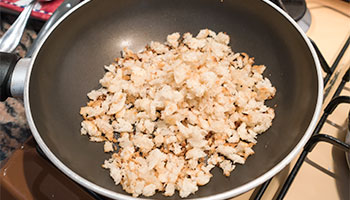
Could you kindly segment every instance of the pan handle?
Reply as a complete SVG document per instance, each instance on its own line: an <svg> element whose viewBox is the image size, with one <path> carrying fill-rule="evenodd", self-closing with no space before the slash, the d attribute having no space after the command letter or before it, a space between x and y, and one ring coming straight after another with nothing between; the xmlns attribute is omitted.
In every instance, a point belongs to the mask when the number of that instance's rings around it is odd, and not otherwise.
<svg viewBox="0 0 350 200"><path fill-rule="evenodd" d="M24 89L25 78L30 65L32 55L35 50L47 31L55 24L57 20L61 17L68 11L75 6L81 1L79 0L67 0L62 3L42 28L37 37L34 41L27 53L25 58L20 59L16 54L0 52L0 101L5 101L9 97L17 97L22 98Z"/></svg>
<svg viewBox="0 0 350 200"><path fill-rule="evenodd" d="M283 0L269 0L275 4L287 13L288 13L287 10L284 5L282 1Z"/></svg>
<svg viewBox="0 0 350 200"><path fill-rule="evenodd" d="M28 70L28 66L30 66L31 58L21 58L17 54L11 53L0 52L0 101L5 101L9 97L14 97L23 98L24 85L26 76Z"/></svg>
<svg viewBox="0 0 350 200"><path fill-rule="evenodd" d="M10 93L11 97L19 98L23 98L23 94L25 83L26 76L31 62L33 60L30 58L21 58L17 63L12 73L11 79L10 82Z"/></svg>
<svg viewBox="0 0 350 200"><path fill-rule="evenodd" d="M19 59L19 57L15 54L10 53L0 52L0 101L4 101L9 97L11 96L10 90L10 86L12 74L16 65L16 64Z"/></svg>

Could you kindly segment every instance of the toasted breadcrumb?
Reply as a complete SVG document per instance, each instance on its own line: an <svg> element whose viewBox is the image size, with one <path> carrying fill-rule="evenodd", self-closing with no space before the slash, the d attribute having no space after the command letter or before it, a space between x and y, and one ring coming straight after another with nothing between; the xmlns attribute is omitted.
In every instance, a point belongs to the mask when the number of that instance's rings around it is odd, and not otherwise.
<svg viewBox="0 0 350 200"><path fill-rule="evenodd" d="M248 156L254 154L252 147L257 143L257 136L269 128L275 115L273 109L264 105L265 101L274 97L276 90L268 79L262 75L266 67L262 65L254 65L254 60L245 53L234 53L229 46L230 38L226 33L221 32L217 34L211 30L203 29L194 37L189 32L181 36L178 32L168 35L166 43L152 42L141 53L135 53L128 49L124 49L122 58L117 58L115 63L104 67L107 72L100 81L102 87L87 94L90 100L86 106L81 108L80 113L84 119L81 123L81 135L88 135L91 141L104 142L104 152L113 152L111 159L106 160L102 166L108 170L116 185L120 184L125 191L136 197L140 195L151 196L158 191L167 196L172 196L177 189L181 197L186 197L196 192L199 186L207 184L212 176L211 171L216 165L222 169L225 176L229 176L237 164L244 164Z"/></svg>
<svg viewBox="0 0 350 200"><path fill-rule="evenodd" d="M104 152L112 152L114 150L113 147L113 143L108 141L105 141L104 148Z"/></svg>

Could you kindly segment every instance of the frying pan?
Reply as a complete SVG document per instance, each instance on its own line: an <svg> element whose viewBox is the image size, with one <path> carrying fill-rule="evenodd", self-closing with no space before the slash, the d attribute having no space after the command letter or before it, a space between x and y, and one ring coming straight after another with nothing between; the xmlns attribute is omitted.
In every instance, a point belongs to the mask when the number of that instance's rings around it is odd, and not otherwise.
<svg viewBox="0 0 350 200"><path fill-rule="evenodd" d="M249 157L245 165L238 165L229 178L224 176L221 170L214 168L212 180L188 198L219 199L229 198L247 191L259 185L273 176L286 166L297 154L309 138L314 128L321 109L323 85L318 58L307 37L290 17L278 7L268 1L248 0L146 0L121 0L115 1L96 0L83 2L64 15L47 33L30 59L19 60L9 81L10 89L3 89L4 93L9 90L14 94L21 94L20 84L24 84L24 102L28 122L35 139L46 155L61 171L80 184L100 194L117 199L133 199L119 186L115 186L107 171L100 166L110 155L103 152L103 144L90 142L87 137L80 136L80 123L82 119L79 113L80 107L86 105L88 92L99 87L98 81L104 73L103 65L111 63L119 54L126 43L131 50L138 51L151 41L165 41L167 35L174 32L197 34L200 29L209 28L216 32L225 31L231 38L230 45L235 52L245 52L254 57L257 64L265 64L267 68L263 75L268 77L277 90L275 98L266 103L270 106L277 106L275 110L276 116L270 129L258 138L258 143L254 148L255 154ZM179 199L178 193L171 197L165 197L158 193L151 198L162 199ZM20 78L18 74L26 74L26 79ZM9 61L9 65L15 62Z"/></svg>

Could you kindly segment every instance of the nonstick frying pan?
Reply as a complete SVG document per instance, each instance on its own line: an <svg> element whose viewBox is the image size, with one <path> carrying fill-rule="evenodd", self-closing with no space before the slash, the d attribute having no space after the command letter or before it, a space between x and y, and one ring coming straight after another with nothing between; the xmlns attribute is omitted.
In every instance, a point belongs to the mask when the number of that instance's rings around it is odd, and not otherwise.
<svg viewBox="0 0 350 200"><path fill-rule="evenodd" d="M100 166L110 155L103 152L103 144L90 142L87 137L80 136L80 123L82 119L79 113L80 107L86 104L88 92L99 87L98 81L104 74L103 65L111 63L119 54L126 43L134 51L140 50L151 41L165 41L167 35L174 32L189 32L196 34L200 29L208 28L218 32L223 31L230 35L232 49L237 52L245 52L254 57L257 64L264 64L268 67L264 73L277 89L276 97L266 103L271 106L276 105L275 111L276 115L271 128L265 133L258 137L258 143L254 148L255 154L248 158L245 165L236 167L229 177L223 176L221 170L215 168L212 172L214 176L208 184L200 187L196 193L188 198L224 199L240 194L259 185L283 169L297 154L309 138L314 128L321 109L323 85L317 56L306 36L291 18L279 8L268 1L250 0L133 0L120 0L116 1L94 0L81 3L66 14L51 28L30 59L19 61L12 76L1 76L9 79L10 88L1 89L3 96L8 90L19 95L22 91L18 85L24 82L24 102L28 122L36 141L50 160L63 172L81 185L101 194L116 199L133 199L119 186L115 186L107 171ZM172 197L165 197L158 193L151 198L162 199L180 199L177 194ZM8 65L14 64L16 60L9 60ZM26 74L25 80L17 75Z"/></svg>

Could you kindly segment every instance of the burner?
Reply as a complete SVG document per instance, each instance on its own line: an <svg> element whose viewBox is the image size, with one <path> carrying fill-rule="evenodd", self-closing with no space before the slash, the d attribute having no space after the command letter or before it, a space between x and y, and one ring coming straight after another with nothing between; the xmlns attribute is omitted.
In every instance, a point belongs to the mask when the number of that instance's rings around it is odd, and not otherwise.
<svg viewBox="0 0 350 200"><path fill-rule="evenodd" d="M305 0L282 0L282 2L288 14L296 21L298 21L302 19L306 13L307 9Z"/></svg>
<svg viewBox="0 0 350 200"><path fill-rule="evenodd" d="M302 28L302 30L306 33L310 27L311 23L311 15L309 11L309 9L306 9L305 15L298 21L297 20L298 25Z"/></svg>
<svg viewBox="0 0 350 200"><path fill-rule="evenodd" d="M305 0L282 0L284 7L288 14L297 22L304 32L307 32L308 28L309 29L311 22L311 16L309 10L307 9Z"/></svg>
<svg viewBox="0 0 350 200"><path fill-rule="evenodd" d="M306 4L305 0L274 0L271 2L273 2L284 10L297 22L304 32L307 32L311 24L311 16L309 11L307 7L306 8Z"/></svg>

